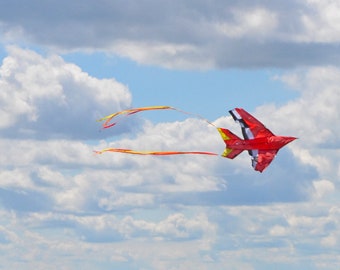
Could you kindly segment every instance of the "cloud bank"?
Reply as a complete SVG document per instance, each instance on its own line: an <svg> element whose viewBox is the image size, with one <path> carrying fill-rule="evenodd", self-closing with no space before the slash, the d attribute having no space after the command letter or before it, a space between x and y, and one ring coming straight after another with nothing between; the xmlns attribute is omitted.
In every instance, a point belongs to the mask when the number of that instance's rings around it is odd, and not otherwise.
<svg viewBox="0 0 340 270"><path fill-rule="evenodd" d="M276 3L269 1L225 1L218 0L210 1L138 1L87 1L82 3L66 1L51 2L31 1L15 0L4 3L0 12L0 31L3 36L2 40L8 42L18 41L45 46L62 51L89 50L100 50L131 59L140 63L175 68L190 68L194 69L238 67L242 68L263 67L289 67L338 63L339 59L338 53L340 37L339 20L337 15L340 11L340 5L333 1L309 0L300 1L292 0Z"/></svg>

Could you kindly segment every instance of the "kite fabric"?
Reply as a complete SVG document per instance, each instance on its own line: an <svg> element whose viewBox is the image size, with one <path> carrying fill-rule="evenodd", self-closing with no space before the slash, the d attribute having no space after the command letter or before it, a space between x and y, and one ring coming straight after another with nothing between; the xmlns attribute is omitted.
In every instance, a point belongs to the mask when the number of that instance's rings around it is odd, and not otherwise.
<svg viewBox="0 0 340 270"><path fill-rule="evenodd" d="M143 111L158 110L174 110L179 112L185 114L197 117L203 120L209 124L210 125L215 126L215 125L203 117L197 114L190 113L170 106L149 106L147 107L143 107L128 109L117 112L109 115L97 120L98 122L105 121L102 126L103 130L104 129L112 127L118 123L119 121L114 122L110 123L114 118L120 115L127 116L129 116Z"/></svg>
<svg viewBox="0 0 340 270"><path fill-rule="evenodd" d="M147 107L142 107L129 109L120 111L109 115L97 120L98 122L105 121L102 126L103 129L111 128L117 124L120 121L118 120L115 122L110 122L118 116L129 116L143 111L158 110L174 110L179 112L185 114L197 117L203 120L209 124L215 127L215 125L206 119L199 115L191 113L169 106L149 106ZM98 151L94 151L95 153L100 154L107 152L113 152L130 154L141 155L158 155L156 156L174 155L192 154L201 155L213 155L217 156L218 154L210 152L198 151L138 151L130 149L114 148L108 148Z"/></svg>

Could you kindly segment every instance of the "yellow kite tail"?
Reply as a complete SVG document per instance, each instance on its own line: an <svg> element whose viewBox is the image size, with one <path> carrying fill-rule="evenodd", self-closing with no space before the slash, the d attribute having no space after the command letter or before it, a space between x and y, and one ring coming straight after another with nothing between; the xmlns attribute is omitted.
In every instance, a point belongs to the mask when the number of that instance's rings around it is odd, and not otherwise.
<svg viewBox="0 0 340 270"><path fill-rule="evenodd" d="M98 151L93 151L97 154L101 154L105 152L113 152L130 154L139 155L156 155L160 156L167 155L177 155L188 154L207 155L218 155L218 154L210 152L198 151L138 151L129 149L115 148L108 148Z"/></svg>
<svg viewBox="0 0 340 270"><path fill-rule="evenodd" d="M210 125L215 126L215 125L203 117L197 114L187 112L170 106L150 106L146 107L142 107L129 109L120 111L109 115L104 117L97 120L98 122L105 121L102 126L104 129L109 128L117 124L120 121L112 122L111 122L113 119L120 115L128 116L134 114L144 111L155 110L175 110L181 113L193 116L198 118L206 122Z"/></svg>
<svg viewBox="0 0 340 270"><path fill-rule="evenodd" d="M102 126L104 128L109 128L117 124L118 121L111 123L110 123L112 119L120 115L124 115L127 116L138 113L143 111L154 110L173 110L175 109L169 106L150 106L148 107L142 107L129 109L120 111L109 115L104 117L97 120L98 122L105 121Z"/></svg>

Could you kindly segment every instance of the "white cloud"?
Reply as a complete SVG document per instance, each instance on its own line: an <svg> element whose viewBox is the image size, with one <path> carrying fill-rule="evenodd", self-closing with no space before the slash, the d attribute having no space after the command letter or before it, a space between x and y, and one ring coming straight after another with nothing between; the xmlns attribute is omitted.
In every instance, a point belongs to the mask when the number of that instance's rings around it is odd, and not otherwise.
<svg viewBox="0 0 340 270"><path fill-rule="evenodd" d="M334 235L330 235L321 239L321 245L323 246L332 248L332 247L336 246L337 242L337 237L334 237Z"/></svg>
<svg viewBox="0 0 340 270"><path fill-rule="evenodd" d="M300 138L289 146L293 153L302 163L311 165L316 168L319 173L321 178L329 179L333 182L338 181L337 174L339 163L339 153L337 150L340 144L338 134L340 134L340 126L335 124L340 121L340 117L338 110L340 103L340 93L339 89L340 81L340 71L337 67L317 67L306 70L297 70L281 77L283 81L300 92L301 96L283 106L279 107L271 105L266 105L258 109L266 123L271 123L273 132L280 134L289 134Z"/></svg>
<svg viewBox="0 0 340 270"><path fill-rule="evenodd" d="M316 194L317 198L321 198L325 196L325 195L329 195L331 193L335 191L335 187L333 183L330 181L323 179L325 180L315 181L314 180L313 185L316 191Z"/></svg>
<svg viewBox="0 0 340 270"><path fill-rule="evenodd" d="M70 258L63 262L63 268L73 269L80 258L85 269L100 265L105 269L124 263L121 267L128 269L136 264L147 269L169 269L175 265L180 269L190 266L196 266L202 269L223 269L227 263L235 268L252 269L256 266L252 261L263 262L268 265L295 265L298 269L304 266L313 267L322 264L329 269L337 269L329 255L331 251L338 248L338 226L339 210L328 211L328 205L317 203L311 208L310 202L303 204L279 204L268 206L237 206L213 208L200 208L198 214L187 214L195 208L188 207L182 211L170 210L170 214L163 213L163 217L156 216L154 220L150 220L150 214L142 213L147 218L139 218L121 213L94 214L77 216L70 213L34 213L24 216L12 216L8 213L1 213L12 225L10 230L4 226L0 230L6 237L8 243L2 248L5 255L2 261L4 266L13 266L15 261L17 266L21 266L21 262L14 259L12 253L25 259L26 269L37 269L37 257L42 268L52 262L56 268L62 265L54 259L66 256ZM313 250L317 245L316 256L306 256L304 252L307 248ZM95 262L91 261L95 257Z"/></svg>
<svg viewBox="0 0 340 270"><path fill-rule="evenodd" d="M310 65L328 63L339 63L338 48L340 23L338 18L339 4L335 1L303 0L290 0L280 3L269 1L234 1L216 0L212 2L196 1L168 1L160 3L159 1L143 1L133 4L129 2L119 3L87 1L86 6L64 1L42 3L34 0L28 6L24 0L17 0L12 3L8 3L1 9L0 30L3 42L19 42L43 46L64 51L84 50L88 51L97 50L107 51L121 56L128 57L139 63L156 65L173 68L188 68L199 69L215 67L219 68L232 67L253 67Z"/></svg>
<svg viewBox="0 0 340 270"><path fill-rule="evenodd" d="M0 71L0 81L1 89L0 100L2 117L0 123L3 132L9 137L51 137L56 136L86 138L98 136L98 124L94 121L114 109L119 109L130 105L131 97L128 88L112 79L99 79L89 76L74 64L66 63L60 57L53 55L45 58L35 52L14 47L8 47L9 55L4 59Z"/></svg>
<svg viewBox="0 0 340 270"><path fill-rule="evenodd" d="M287 230L284 226L278 225L276 225L272 227L269 232L271 234L269 235L278 236L283 236L287 235Z"/></svg>
<svg viewBox="0 0 340 270"><path fill-rule="evenodd" d="M334 240L338 239L337 227L338 227L337 215L329 209L330 204L326 204L318 202L297 203L293 205L287 204L277 204L268 206L249 206L225 207L215 211L223 211L224 216L224 220L219 220L219 224L224 224L219 229L218 235L220 240L216 245L221 248L220 253L223 254L222 260L233 262L238 259L244 262L245 258L251 262L255 259L266 263L272 267L278 264L282 267L295 265L296 269L313 268L319 263L323 263L332 269L337 269L332 266L333 260L325 257L339 244ZM214 211L210 214L212 219L217 216ZM308 254L312 251L320 255L314 256ZM320 248L320 242L325 246Z"/></svg>
<svg viewBox="0 0 340 270"><path fill-rule="evenodd" d="M198 48L191 44L182 44L158 42L146 41L140 41L142 42L125 40L116 42L109 50L121 56L130 58L140 64L157 65L161 64L162 66L169 67L178 67L184 69L189 69L193 68L201 70L209 69L214 66L214 61L208 57L207 53L201 52ZM186 60L190 57L190 62Z"/></svg>
<svg viewBox="0 0 340 270"><path fill-rule="evenodd" d="M257 40L262 40L268 37L272 37L273 33L276 29L278 24L277 17L274 12L271 11L264 8L253 8L249 10L239 9L232 11L234 21L233 23L225 22L217 22L217 30L221 31L221 33L229 37L234 38L243 38L241 37L251 38Z"/></svg>
<svg viewBox="0 0 340 270"><path fill-rule="evenodd" d="M340 19L338 15L340 11L340 5L337 1L325 0L327 1L317 0L307 0L306 2L312 12L304 14L301 18L301 22L305 28L305 32L299 39L300 41L305 42L318 42L323 43L340 42L340 36L339 32L340 26Z"/></svg>

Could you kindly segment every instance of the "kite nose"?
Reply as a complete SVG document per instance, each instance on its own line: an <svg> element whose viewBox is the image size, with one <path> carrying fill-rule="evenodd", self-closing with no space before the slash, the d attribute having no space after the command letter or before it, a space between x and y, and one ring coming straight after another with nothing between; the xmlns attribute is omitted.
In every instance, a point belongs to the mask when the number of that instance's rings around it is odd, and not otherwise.
<svg viewBox="0 0 340 270"><path fill-rule="evenodd" d="M293 137L287 137L286 140L286 144L287 144L299 138Z"/></svg>

